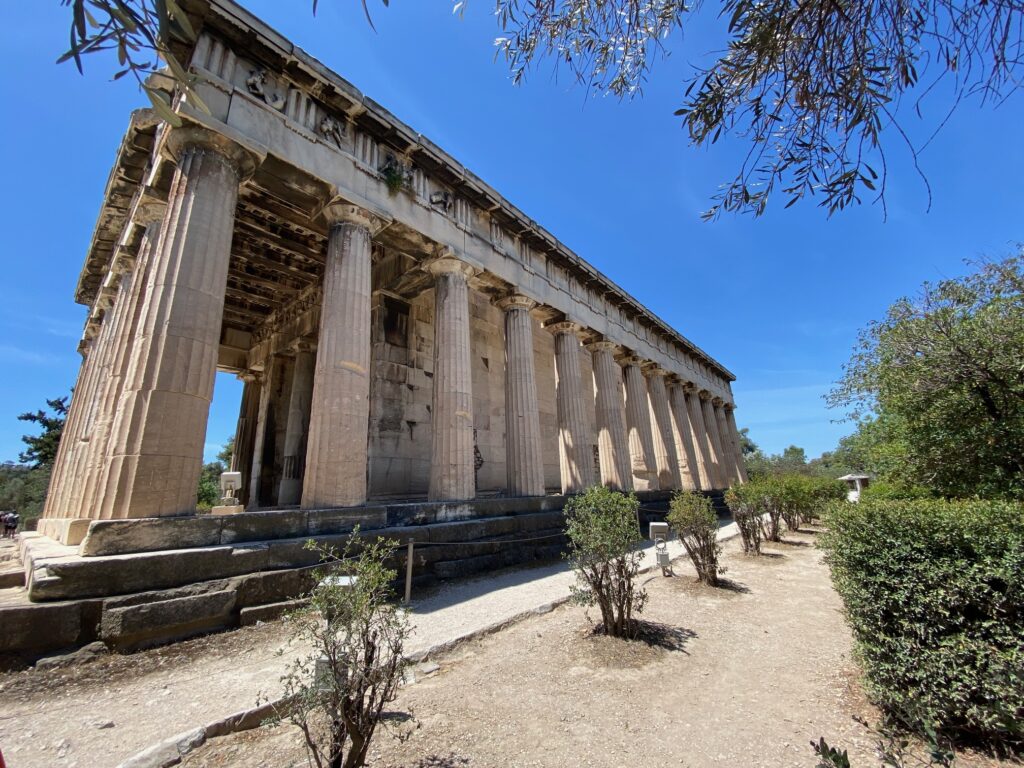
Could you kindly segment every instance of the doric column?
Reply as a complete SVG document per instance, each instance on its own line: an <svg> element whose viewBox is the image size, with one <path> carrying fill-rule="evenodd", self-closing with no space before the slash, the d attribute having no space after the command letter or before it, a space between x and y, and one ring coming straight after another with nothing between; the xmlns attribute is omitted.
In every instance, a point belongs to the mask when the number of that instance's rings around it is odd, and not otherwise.
<svg viewBox="0 0 1024 768"><path fill-rule="evenodd" d="M556 400L559 435L559 446L562 493L579 492L595 484L591 446L591 430L583 397L591 397L591 387L584 388L579 359L581 326L571 322L560 322L545 326L554 336L556 379Z"/></svg>
<svg viewBox="0 0 1024 768"><path fill-rule="evenodd" d="M723 473L730 487L738 481L738 475L736 469L736 462L733 443L722 406L724 401L716 396L712 401L712 406L716 422L716 429L722 451Z"/></svg>
<svg viewBox="0 0 1024 768"><path fill-rule="evenodd" d="M90 358L93 342L92 338L82 338L77 349L83 358L72 394L56 456L42 516L46 518L61 517L60 500L70 461L69 457L70 447L74 441L73 435L84 408L84 395L85 383L89 377L93 362Z"/></svg>
<svg viewBox="0 0 1024 768"><path fill-rule="evenodd" d="M253 371L247 371L238 375L243 382L243 389L231 460L230 469L241 473L241 486L237 495L240 505L248 505L250 497L250 482L253 463L253 452L261 398L261 383L262 375Z"/></svg>
<svg viewBox="0 0 1024 768"><path fill-rule="evenodd" d="M710 487L706 474L703 472L701 459L694 440L694 430L688 405L685 387L674 380L668 387L673 429L673 437L676 447L683 488L690 490L698 490Z"/></svg>
<svg viewBox="0 0 1024 768"><path fill-rule="evenodd" d="M507 492L510 496L542 496L545 491L538 401L535 370L532 321L529 312L537 303L523 295L515 294L497 301L497 305L505 311L505 347L506 351L505 388Z"/></svg>
<svg viewBox="0 0 1024 768"><path fill-rule="evenodd" d="M306 340L297 340L293 346L295 356L283 453L283 470L278 495L278 505L293 505L300 503L305 464L306 447L310 418L314 370L314 346Z"/></svg>
<svg viewBox="0 0 1024 768"><path fill-rule="evenodd" d="M89 321L87 333L91 327L94 332L83 337L79 344L79 350L83 357L63 431L53 474L48 492L44 517L67 517L67 498L75 482L74 467L80 448L80 438L83 423L87 420L90 407L89 398L99 364L100 353L98 353L99 333Z"/></svg>
<svg viewBox="0 0 1024 768"><path fill-rule="evenodd" d="M621 369L614 359L614 352L619 348L613 342L600 341L587 345L592 354L596 393L596 412L601 480L604 485L617 490L629 491L633 489L628 442L625 427L622 395L620 390L622 379Z"/></svg>
<svg viewBox="0 0 1024 768"><path fill-rule="evenodd" d="M268 499L263 499L261 491L263 468L263 460L266 449L266 440L272 405L272 391L276 383L275 376L279 374L274 356L269 356L265 362L263 371L255 373L259 387L259 395L253 439L253 445L248 482L249 488L248 492L247 507L256 508L263 506Z"/></svg>
<svg viewBox="0 0 1024 768"><path fill-rule="evenodd" d="M122 265L126 271L122 278L122 286L128 290L127 304L106 394L110 415L102 435L101 462L94 475L96 483L90 497L96 513L92 516L107 519L112 515L114 499L109 497L107 491L113 457L119 446L125 446L128 436L124 433L129 424L117 416L124 409L126 382L140 329L139 324L146 301L152 255L158 247L162 221L167 206L162 202L139 202L134 209L133 221L146 228L134 259L126 259Z"/></svg>
<svg viewBox="0 0 1024 768"><path fill-rule="evenodd" d="M704 422L710 454L711 472L715 481L714 489L723 489L728 487L728 478L724 470L725 464L723 458L721 442L718 435L717 423L714 414L713 406L711 402L712 394L706 390L701 390L698 394Z"/></svg>
<svg viewBox="0 0 1024 768"><path fill-rule="evenodd" d="M315 368L305 473L301 498L301 507L310 509L361 505L366 502L371 348L371 237L384 223L363 209L335 201L323 213L331 224L324 275L320 329Z"/></svg>
<svg viewBox="0 0 1024 768"><path fill-rule="evenodd" d="M690 418L691 436L695 451L702 490L711 490L719 487L711 448L699 396L695 387L691 384L684 388L688 414Z"/></svg>
<svg viewBox="0 0 1024 768"><path fill-rule="evenodd" d="M146 290L147 297L139 319L139 332L124 385L127 395L118 416L127 422L125 442L114 446L106 492L112 498L111 517L118 518L173 515L194 512L198 478L202 463L208 413L213 390L236 205L240 181L249 175L260 158L210 131L192 127L172 130L167 146L177 159L159 245L153 255Z"/></svg>
<svg viewBox="0 0 1024 768"><path fill-rule="evenodd" d="M741 437L736 425L734 413L735 405L731 404L726 404L725 409L727 424L735 446L736 471L741 483L747 482L748 478L745 467L745 462L743 457Z"/></svg>
<svg viewBox="0 0 1024 768"><path fill-rule="evenodd" d="M631 467L633 476L646 480L648 490L655 490L659 489L657 464L654 452L654 442L651 425L650 410L646 382L641 369L642 360L637 357L628 357L623 360L626 407L626 418Z"/></svg>
<svg viewBox="0 0 1024 768"><path fill-rule="evenodd" d="M86 389L82 417L77 426L69 458L69 481L63 488L60 517L85 518L93 516L93 510L89 509L86 495L90 485L89 472L98 465L94 456L96 448L95 436L98 420L104 417L103 395L115 355L116 341L121 312L115 307L118 291L114 283L106 282L101 288L94 304L94 313L101 314L102 319L92 354L94 358L91 376Z"/></svg>
<svg viewBox="0 0 1024 768"><path fill-rule="evenodd" d="M657 366L648 366L646 370L647 378L647 387L654 420L653 438L659 485L660 489L679 489L683 487L676 444L674 437L670 405L665 384L666 370Z"/></svg>
<svg viewBox="0 0 1024 768"><path fill-rule="evenodd" d="M474 271L471 266L447 255L432 262L426 267L435 278L435 295L434 360L432 406L432 447L428 494L429 500L467 500L475 497L473 414L468 288L467 279Z"/></svg>
<svg viewBox="0 0 1024 768"><path fill-rule="evenodd" d="M126 360L132 326L132 308L133 287L136 277L134 271L123 263L115 266L117 272L108 273L108 281L117 285L117 293L110 310L111 332L108 343L108 350L101 368L99 386L96 392L94 407L95 415L90 431L89 445L78 485L80 501L76 517L97 518L101 516L100 501L102 495L105 467L109 466L108 444L126 371Z"/></svg>

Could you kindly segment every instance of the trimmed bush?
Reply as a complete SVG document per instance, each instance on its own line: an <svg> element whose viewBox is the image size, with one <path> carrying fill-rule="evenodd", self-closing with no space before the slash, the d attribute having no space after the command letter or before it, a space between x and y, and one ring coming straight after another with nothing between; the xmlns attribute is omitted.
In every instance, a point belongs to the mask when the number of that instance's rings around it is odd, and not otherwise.
<svg viewBox="0 0 1024 768"><path fill-rule="evenodd" d="M634 638L638 628L634 616L642 612L647 596L645 591L635 583L643 555L640 549L642 538L637 517L639 503L634 494L625 495L598 485L569 499L565 508L569 549L567 555L576 573L578 584L571 588L573 601L586 606L598 604L605 632L608 636Z"/></svg>
<svg viewBox="0 0 1024 768"><path fill-rule="evenodd" d="M718 524L717 517L709 499L699 492L683 490L674 494L671 500L667 521L676 532L687 552L697 572L698 580L711 586L717 586L719 572L718 557L721 549L717 540Z"/></svg>
<svg viewBox="0 0 1024 768"><path fill-rule="evenodd" d="M726 492L725 500L740 533L744 553L748 555L760 555L761 537L761 526L760 519L764 509L763 497L759 492L759 486L755 481L742 484L735 485Z"/></svg>
<svg viewBox="0 0 1024 768"><path fill-rule="evenodd" d="M934 498L934 494L928 489L922 486L910 486L884 481L875 481L860 492L860 501L884 501L926 499Z"/></svg>
<svg viewBox="0 0 1024 768"><path fill-rule="evenodd" d="M843 599L870 695L887 713L922 734L933 727L955 738L971 737L993 744L1020 746L1024 738L1024 504L1006 502L917 500L868 502L833 504L824 517L829 530L821 537L836 589Z"/></svg>

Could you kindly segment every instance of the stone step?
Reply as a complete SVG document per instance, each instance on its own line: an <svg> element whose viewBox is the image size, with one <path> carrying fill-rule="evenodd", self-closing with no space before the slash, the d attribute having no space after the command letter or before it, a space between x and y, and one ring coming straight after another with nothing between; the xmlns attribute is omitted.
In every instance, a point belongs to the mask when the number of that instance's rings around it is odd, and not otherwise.
<svg viewBox="0 0 1024 768"><path fill-rule="evenodd" d="M15 587L23 587L25 584L25 572L24 567L19 561L16 565L4 564L0 569L0 589L5 589Z"/></svg>

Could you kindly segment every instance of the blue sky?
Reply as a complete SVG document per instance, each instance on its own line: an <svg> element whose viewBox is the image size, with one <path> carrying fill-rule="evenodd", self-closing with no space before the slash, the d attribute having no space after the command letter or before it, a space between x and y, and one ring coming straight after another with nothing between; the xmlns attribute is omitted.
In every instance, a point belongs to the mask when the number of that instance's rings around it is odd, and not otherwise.
<svg viewBox="0 0 1024 768"><path fill-rule="evenodd" d="M517 88L494 55L493 40L499 35L490 0L470 0L464 18L453 17L449 0L398 2L375 10L376 33L367 26L357 0L322 0L315 20L306 1L250 0L244 5L419 131L430 137L634 296L736 373L737 420L766 451L777 452L793 442L817 456L850 430L821 400L847 359L858 330L924 281L963 273L965 258L1004 255L1022 240L1020 178L1024 160L1024 101L1019 95L995 111L968 101L920 158L935 195L930 213L924 188L900 147L892 145L888 220L879 206L864 205L829 219L813 204L773 210L760 219L728 216L709 224L699 219L717 185L730 177L742 147L734 142L701 151L690 147L673 111L680 106L686 68L709 52L719 22L704 18L671 44L672 56L658 64L641 98L630 102L590 95L543 67ZM25 427L15 416L69 390L80 362L75 347L86 312L72 298L108 173L130 111L146 101L127 78L111 84L112 61L87 59L85 76L54 61L67 45L67 11L56 1L9 4L0 36L0 64L7 75L0 143L6 149L0 197L2 278L0 289L0 460L16 459ZM220 375L207 438L209 455L233 430L240 390L236 381ZM928 126L910 118L911 135L926 135Z"/></svg>

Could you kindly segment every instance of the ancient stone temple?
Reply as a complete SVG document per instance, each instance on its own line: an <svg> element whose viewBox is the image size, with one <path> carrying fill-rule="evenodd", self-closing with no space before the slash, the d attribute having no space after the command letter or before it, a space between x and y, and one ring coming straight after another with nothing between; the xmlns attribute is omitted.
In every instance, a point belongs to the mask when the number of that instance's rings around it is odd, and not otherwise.
<svg viewBox="0 0 1024 768"><path fill-rule="evenodd" d="M134 113L117 155L75 298L90 310L79 348L83 359L44 517L55 522L193 515L215 371L230 371L245 381L232 464L243 476L242 501L249 510L297 506L310 510L355 507L383 499L469 500L489 496L531 496L574 491L596 482L622 489L724 488L743 476L728 370L639 304L449 155L233 3L213 0L189 3L201 31L193 50L180 52L202 79L197 91L208 113L178 93L175 103L184 125L173 129L148 109Z"/></svg>
<svg viewBox="0 0 1024 768"><path fill-rule="evenodd" d="M341 531L357 519L369 528L517 513L519 529L526 511L558 511L566 495L596 483L649 493L685 488L719 490L744 479L728 369L636 301L443 150L229 0L183 1L199 38L177 54L199 77L201 108L169 79L153 78L170 96L183 125L174 128L148 108L133 113L115 161L74 298L88 308L78 377L40 533L66 546L82 545L75 562L130 552L200 548ZM231 468L242 475L242 516L196 515L196 490L217 371L235 373L244 383ZM36 557L33 600L95 595L72 587L71 564ZM117 572L122 592L183 584L147 566L148 581Z"/></svg>

